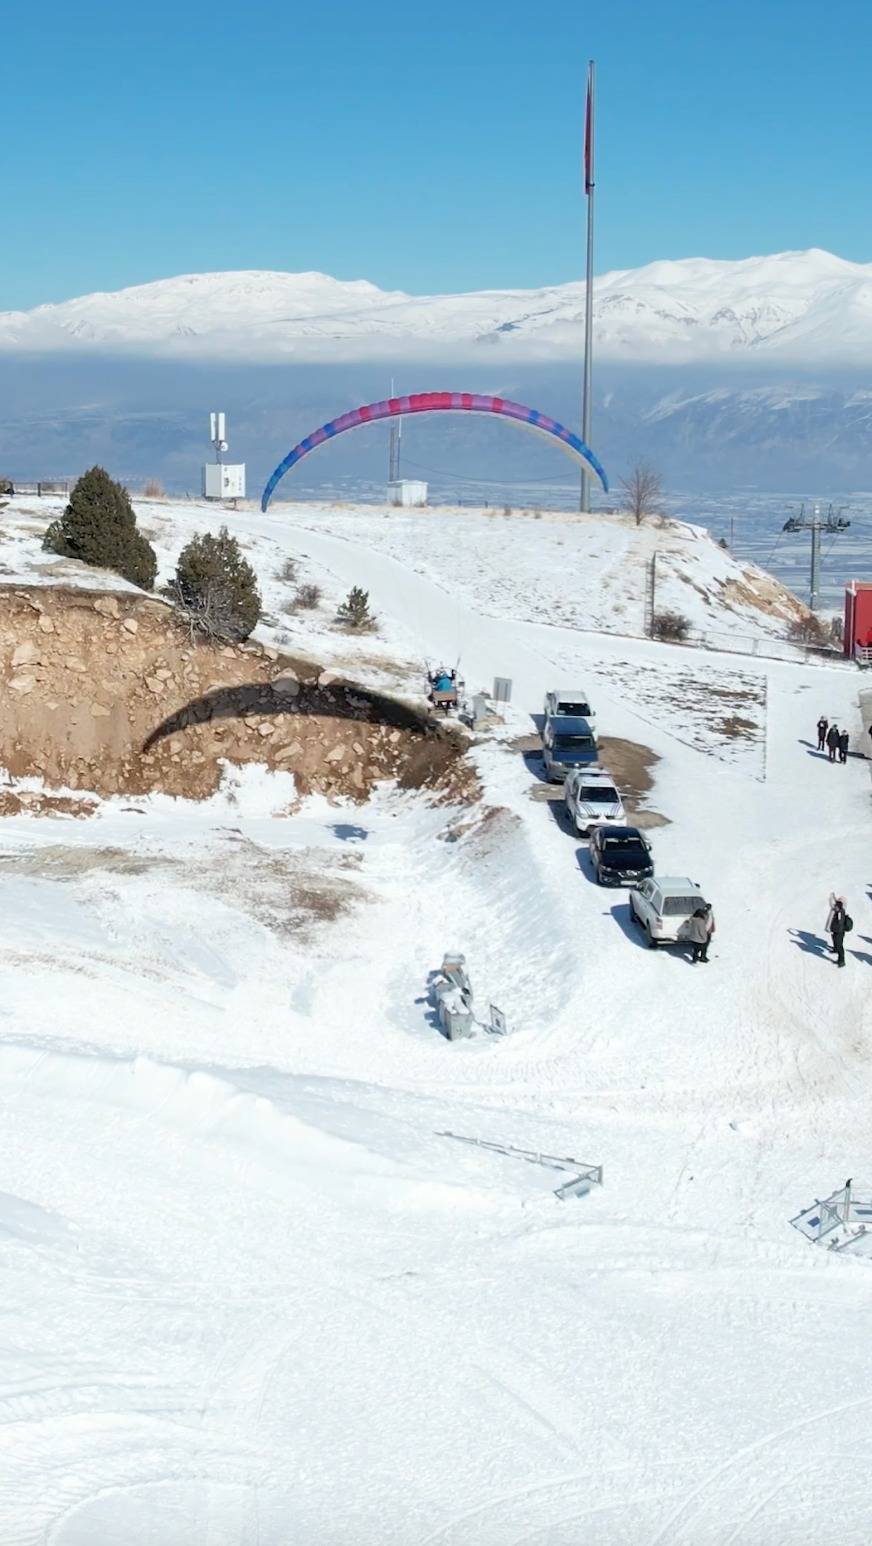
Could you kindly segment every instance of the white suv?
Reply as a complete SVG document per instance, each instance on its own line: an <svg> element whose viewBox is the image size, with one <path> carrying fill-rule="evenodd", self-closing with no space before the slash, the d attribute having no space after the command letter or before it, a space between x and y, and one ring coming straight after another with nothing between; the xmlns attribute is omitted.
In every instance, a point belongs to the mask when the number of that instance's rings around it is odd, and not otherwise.
<svg viewBox="0 0 872 1546"><path fill-rule="evenodd" d="M662 943L677 943L685 937L684 927L697 908L706 904L699 884L686 877L669 877L655 876L641 882L630 894L631 917L646 933L649 945L653 948Z"/></svg>
<svg viewBox="0 0 872 1546"><path fill-rule="evenodd" d="M544 713L546 718L565 716L590 720L595 719L595 712L591 706L588 696L582 687L573 689L555 689L546 693L544 703Z"/></svg>
<svg viewBox="0 0 872 1546"><path fill-rule="evenodd" d="M602 769L577 769L566 778L564 789L564 798L566 813L580 835L587 836L597 827L603 825L622 825L626 818L620 795L610 775Z"/></svg>

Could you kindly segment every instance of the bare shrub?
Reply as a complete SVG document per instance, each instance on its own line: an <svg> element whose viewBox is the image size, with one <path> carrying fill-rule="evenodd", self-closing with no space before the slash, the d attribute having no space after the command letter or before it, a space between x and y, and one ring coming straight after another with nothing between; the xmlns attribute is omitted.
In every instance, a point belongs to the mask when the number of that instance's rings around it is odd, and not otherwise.
<svg viewBox="0 0 872 1546"><path fill-rule="evenodd" d="M820 618L811 612L800 617L792 619L787 628L787 637L793 643L824 646L832 643L832 634Z"/></svg>
<svg viewBox="0 0 872 1546"><path fill-rule="evenodd" d="M655 614L652 620L651 634L653 638L669 642L685 642L690 628L690 622L684 615L672 610L663 610Z"/></svg>
<svg viewBox="0 0 872 1546"><path fill-rule="evenodd" d="M289 583L296 583L298 576L298 564L297 560L291 557L286 557L275 574L276 579Z"/></svg>
<svg viewBox="0 0 872 1546"><path fill-rule="evenodd" d="M507 505L503 507L502 514L505 517L511 517L514 513L513 507Z"/></svg>
<svg viewBox="0 0 872 1546"><path fill-rule="evenodd" d="M321 588L314 584L308 583L298 587L292 602L294 610L313 610L319 606L322 598Z"/></svg>
<svg viewBox="0 0 872 1546"><path fill-rule="evenodd" d="M165 492L162 485L158 479L150 479L146 481L143 490L143 496L147 498L156 499L160 499L165 497Z"/></svg>
<svg viewBox="0 0 872 1546"><path fill-rule="evenodd" d="M657 472L645 463L637 463L627 478L621 478L621 483L626 493L628 507L634 518L636 526L640 525L643 519L657 513L657 507L662 497L662 488L660 476Z"/></svg>

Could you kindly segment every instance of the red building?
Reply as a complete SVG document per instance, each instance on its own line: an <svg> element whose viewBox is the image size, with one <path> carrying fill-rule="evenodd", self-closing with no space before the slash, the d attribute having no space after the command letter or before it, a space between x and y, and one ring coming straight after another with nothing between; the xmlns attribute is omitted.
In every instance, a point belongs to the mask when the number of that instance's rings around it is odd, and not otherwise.
<svg viewBox="0 0 872 1546"><path fill-rule="evenodd" d="M872 659L872 582L859 581L853 580L846 586L844 628L844 653L848 658Z"/></svg>

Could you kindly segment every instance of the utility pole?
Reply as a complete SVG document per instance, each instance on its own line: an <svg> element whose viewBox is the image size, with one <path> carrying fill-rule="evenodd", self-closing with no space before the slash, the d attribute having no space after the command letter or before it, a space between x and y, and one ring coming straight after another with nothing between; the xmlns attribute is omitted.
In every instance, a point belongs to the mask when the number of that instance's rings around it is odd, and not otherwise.
<svg viewBox="0 0 872 1546"><path fill-rule="evenodd" d="M842 512L846 507L841 507L836 511L829 505L826 520L822 520L819 503L814 503L811 519L806 517L804 503L801 507L799 516L790 516L781 529L786 532L796 532L808 530L811 536L809 607L812 612L817 612L820 596L821 558L821 539L824 532L831 533L835 536L850 528L850 521L844 518Z"/></svg>
<svg viewBox="0 0 872 1546"><path fill-rule="evenodd" d="M400 475L401 430L402 422L399 417L393 417L390 422L389 443L389 482L399 481ZM391 398L395 396L394 381L392 377L391 384Z"/></svg>
<svg viewBox="0 0 872 1546"><path fill-rule="evenodd" d="M656 563L657 555L656 550L652 553L648 569L646 592L646 616L644 620L644 632L649 637L653 637L654 629L656 582Z"/></svg>
<svg viewBox="0 0 872 1546"><path fill-rule="evenodd" d="M584 177L587 206L586 280L585 303L585 339L582 408L582 440L586 446L590 447L593 299L594 186L594 117L595 95L595 63L591 60L588 67L584 151ZM590 510L590 476L586 469L582 471L579 509L585 513Z"/></svg>

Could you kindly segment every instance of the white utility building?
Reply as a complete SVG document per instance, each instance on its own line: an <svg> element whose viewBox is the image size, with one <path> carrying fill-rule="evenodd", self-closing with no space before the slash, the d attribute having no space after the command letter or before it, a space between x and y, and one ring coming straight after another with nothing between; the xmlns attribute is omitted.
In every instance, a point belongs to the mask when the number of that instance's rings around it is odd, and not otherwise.
<svg viewBox="0 0 872 1546"><path fill-rule="evenodd" d="M203 471L202 493L205 498L219 500L241 498L245 498L245 464L228 464L216 462L204 464Z"/></svg>
<svg viewBox="0 0 872 1546"><path fill-rule="evenodd" d="M427 505L428 489L427 482L415 480L400 479L388 482L388 500L391 505L407 507L422 506Z"/></svg>

